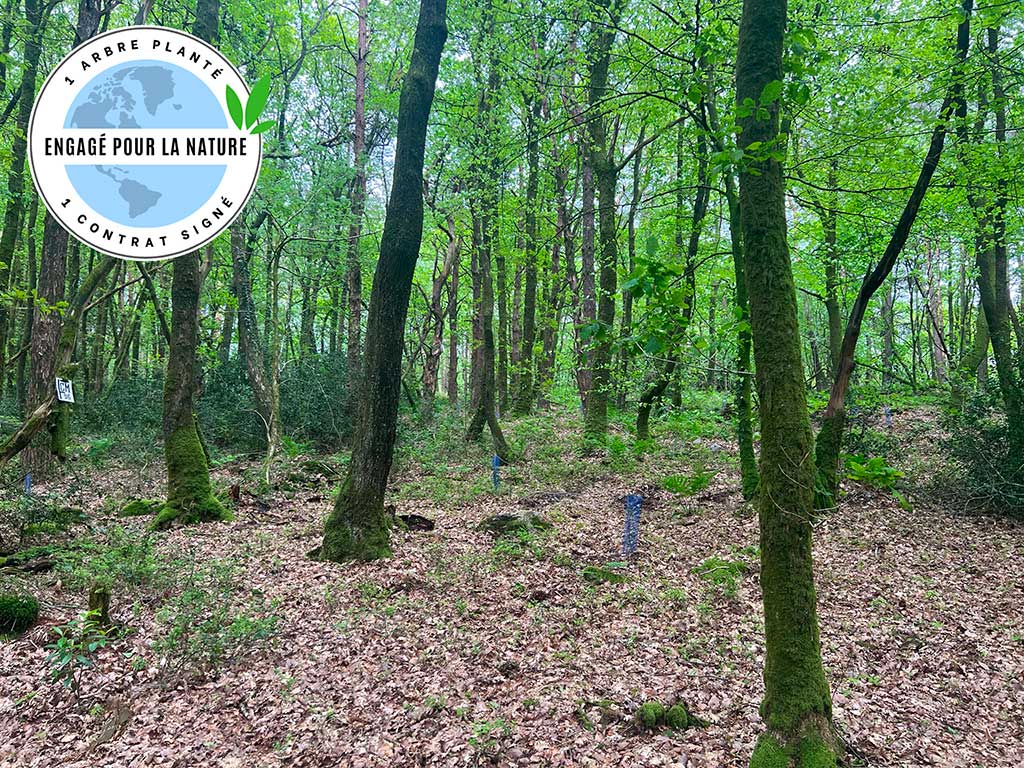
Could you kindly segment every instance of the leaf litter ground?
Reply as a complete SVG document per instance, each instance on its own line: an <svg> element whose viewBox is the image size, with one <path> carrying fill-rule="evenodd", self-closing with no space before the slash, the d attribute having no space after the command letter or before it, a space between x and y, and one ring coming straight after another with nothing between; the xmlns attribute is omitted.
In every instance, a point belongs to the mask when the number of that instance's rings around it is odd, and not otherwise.
<svg viewBox="0 0 1024 768"><path fill-rule="evenodd" d="M325 480L258 502L244 493L233 522L157 535L160 556L231 560L240 570L232 599L245 603L257 595L279 618L276 635L203 678L171 670L152 645L164 628L155 618L157 598L113 594L113 613L131 632L101 651L95 669L86 670L79 700L48 676L46 644L53 628L80 614L85 599L53 575L36 577L42 605L41 622L25 636L0 646L0 765L5 766L563 766L744 766L759 732L763 627L757 578L757 518L737 493L737 477L725 444L703 442L715 473L708 486L687 497L661 489L666 474L693 471L692 453L616 467L592 460L577 481L537 488L511 469L501 491L446 505L414 499L396 489L399 514L418 513L437 521L432 532L396 532L391 560L338 566L308 560L330 501ZM833 690L836 721L862 764L882 766L1019 766L1024 760L1024 527L991 518L961 516L920 503L907 513L888 494L850 483L841 509L816 527L815 550L824 658ZM500 545L476 524L496 512L523 512L527 507L554 523L550 533ZM679 732L639 732L631 718L645 700L681 702L706 725ZM619 568L624 495L640 490L645 495L640 552ZM89 500L95 529L120 522L141 535L146 521L104 518L97 489ZM588 564L627 574L625 583L592 583L581 576ZM159 475L143 480L130 473L110 473L95 482L157 488ZM218 471L220 481L234 483L243 467L233 465ZM484 461L465 483L490 477ZM406 489L423 469L405 465Z"/></svg>

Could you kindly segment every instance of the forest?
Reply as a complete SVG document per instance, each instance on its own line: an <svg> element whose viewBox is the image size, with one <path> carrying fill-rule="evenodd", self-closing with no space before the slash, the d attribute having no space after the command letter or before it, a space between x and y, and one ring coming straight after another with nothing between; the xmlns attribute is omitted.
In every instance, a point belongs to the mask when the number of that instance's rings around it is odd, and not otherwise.
<svg viewBox="0 0 1024 768"><path fill-rule="evenodd" d="M1024 762L1024 6L1017 0L459 0L0 0L0 766L630 766L796 768L859 766L1010 768ZM249 86L240 97L227 85L225 115L263 148L254 193L216 239L166 261L114 257L67 232L32 148L33 112L48 76L73 50L110 31L141 24L184 31L219 50ZM121 167L96 165L110 205L151 207L158 198ZM167 199L205 184L192 166L177 170Z"/></svg>

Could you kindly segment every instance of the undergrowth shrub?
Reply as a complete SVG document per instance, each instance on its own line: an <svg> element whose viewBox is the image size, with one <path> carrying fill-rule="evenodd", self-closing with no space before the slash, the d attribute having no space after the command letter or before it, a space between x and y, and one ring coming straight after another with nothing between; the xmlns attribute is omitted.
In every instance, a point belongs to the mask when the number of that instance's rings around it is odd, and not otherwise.
<svg viewBox="0 0 1024 768"><path fill-rule="evenodd" d="M216 560L199 565L192 559L174 561L170 567L176 574L176 583L172 596L164 602L156 614L157 622L163 627L163 633L154 644L153 649L161 658L165 673L205 678L215 677L224 666L267 643L276 633L279 619L261 599L240 607L233 598L239 587L236 567L229 562Z"/></svg>
<svg viewBox="0 0 1024 768"><path fill-rule="evenodd" d="M946 466L934 475L929 491L932 495L965 512L1002 515L1024 520L1024 468L1011 466L1008 460L1009 445L1007 425L1004 417L992 409L985 395L981 394L968 401L962 410L947 413L943 422L948 435L943 444L947 458Z"/></svg>

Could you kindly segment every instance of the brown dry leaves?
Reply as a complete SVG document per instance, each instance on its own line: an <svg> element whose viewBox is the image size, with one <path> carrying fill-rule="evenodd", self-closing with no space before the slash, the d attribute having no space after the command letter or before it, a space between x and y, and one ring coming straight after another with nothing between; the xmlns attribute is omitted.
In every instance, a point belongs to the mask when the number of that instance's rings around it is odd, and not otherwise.
<svg viewBox="0 0 1024 768"><path fill-rule="evenodd" d="M640 478L602 480L540 509L556 524L552 536L538 541L542 555L493 553L491 539L474 528L484 516L516 507L509 495L450 510L406 502L397 511L425 514L438 522L433 533L396 533L394 558L384 563L339 566L311 562L304 554L317 544L325 503L310 491L263 511L244 502L233 523L166 534L160 546L167 553L193 548L199 557L229 557L243 568L242 591L280 600L281 629L274 646L240 659L213 681L161 680L150 646L157 627L149 605L137 616L115 594L114 613L135 631L108 649L87 679L83 706L73 706L63 688L48 681L44 648L48 627L72 618L83 599L47 584L43 623L21 639L0 646L0 765L7 766L518 766L744 766L760 728L762 625L756 567L741 578L735 598L711 589L692 569L710 556L730 557L757 542L756 521L735 492L736 478L727 471L694 499L656 491L645 506L639 556L629 563L630 583L591 586L580 578L581 567L617 559L623 513L620 497L669 471L651 464ZM824 655L834 694L836 721L874 766L1019 766L1024 758L1024 576L1024 530L1017 525L923 509L907 514L884 495L853 487L839 513L818 528L815 547ZM637 734L628 722L635 708L644 699L683 700L708 726L678 734ZM88 748L125 711L131 715L110 740ZM125 656L129 649L148 657L148 667L136 671Z"/></svg>

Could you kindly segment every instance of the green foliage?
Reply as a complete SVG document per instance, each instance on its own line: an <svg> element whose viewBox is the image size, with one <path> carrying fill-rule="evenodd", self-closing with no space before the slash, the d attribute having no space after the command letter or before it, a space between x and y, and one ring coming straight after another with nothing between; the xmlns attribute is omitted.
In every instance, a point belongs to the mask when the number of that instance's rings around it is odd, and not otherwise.
<svg viewBox="0 0 1024 768"><path fill-rule="evenodd" d="M727 596L732 597L736 596L740 579L748 568L747 562L737 559L726 559L713 555L694 568L693 572L710 585Z"/></svg>
<svg viewBox="0 0 1024 768"><path fill-rule="evenodd" d="M57 567L66 586L72 589L85 590L96 584L118 588L151 586L158 580L159 565L154 552L151 537L147 534L139 536L120 526L112 526L98 539L80 541L75 548L62 551L57 557Z"/></svg>
<svg viewBox="0 0 1024 768"><path fill-rule="evenodd" d="M903 473L887 464L884 458L880 457L869 458L862 455L856 456L847 456L845 462L848 478L882 490L892 490L899 479L903 477Z"/></svg>
<svg viewBox="0 0 1024 768"><path fill-rule="evenodd" d="M949 435L941 443L949 462L938 470L929 486L930 495L970 513L994 514L1024 520L1024 472L1013 466L1009 459L1009 433L1005 418L992 412L988 403L979 396L968 403L962 411L954 411L944 416L944 425Z"/></svg>
<svg viewBox="0 0 1024 768"><path fill-rule="evenodd" d="M715 474L699 467L692 475L675 474L665 477L662 482L663 487L672 493L682 495L693 495L707 488Z"/></svg>
<svg viewBox="0 0 1024 768"><path fill-rule="evenodd" d="M594 584L603 584L607 583L616 584L621 584L629 581L629 575L623 571L628 566L623 562L606 562L603 566L591 565L585 566L582 570L581 574L583 579L588 582Z"/></svg>
<svg viewBox="0 0 1024 768"><path fill-rule="evenodd" d="M495 754L500 748L503 740L511 736L514 723L500 717L494 719L478 721L472 724L472 734L469 739L469 743L475 751L480 753Z"/></svg>
<svg viewBox="0 0 1024 768"><path fill-rule="evenodd" d="M37 599L21 590L11 590L4 588L0 593L0 635L21 633L33 625L38 618L39 606Z"/></svg>
<svg viewBox="0 0 1024 768"><path fill-rule="evenodd" d="M154 649L164 660L166 670L170 673L206 678L215 676L223 666L265 644L276 634L279 618L268 612L262 602L240 607L233 606L233 596L238 587L237 572L232 564L222 561L214 561L197 566L194 560L174 562L176 594L164 603L156 613L156 618L164 633L154 644Z"/></svg>
<svg viewBox="0 0 1024 768"><path fill-rule="evenodd" d="M27 539L40 535L52 535L60 533L87 519L82 510L63 504L61 498L35 490L29 495L22 493L20 489L0 499L0 530L15 531L18 546L23 545Z"/></svg>
<svg viewBox="0 0 1024 768"><path fill-rule="evenodd" d="M93 616L87 613L80 618L54 628L54 640L46 646L49 653L47 659L51 677L55 681L59 681L77 695L80 689L84 673L95 666L96 657L100 651L108 645L108 638L105 632L98 628Z"/></svg>
<svg viewBox="0 0 1024 768"><path fill-rule="evenodd" d="M529 557L538 560L542 559L547 555L542 542L547 532L530 527L521 527L516 529L509 535L500 537L495 543L491 550L492 557L498 562L506 562Z"/></svg>

